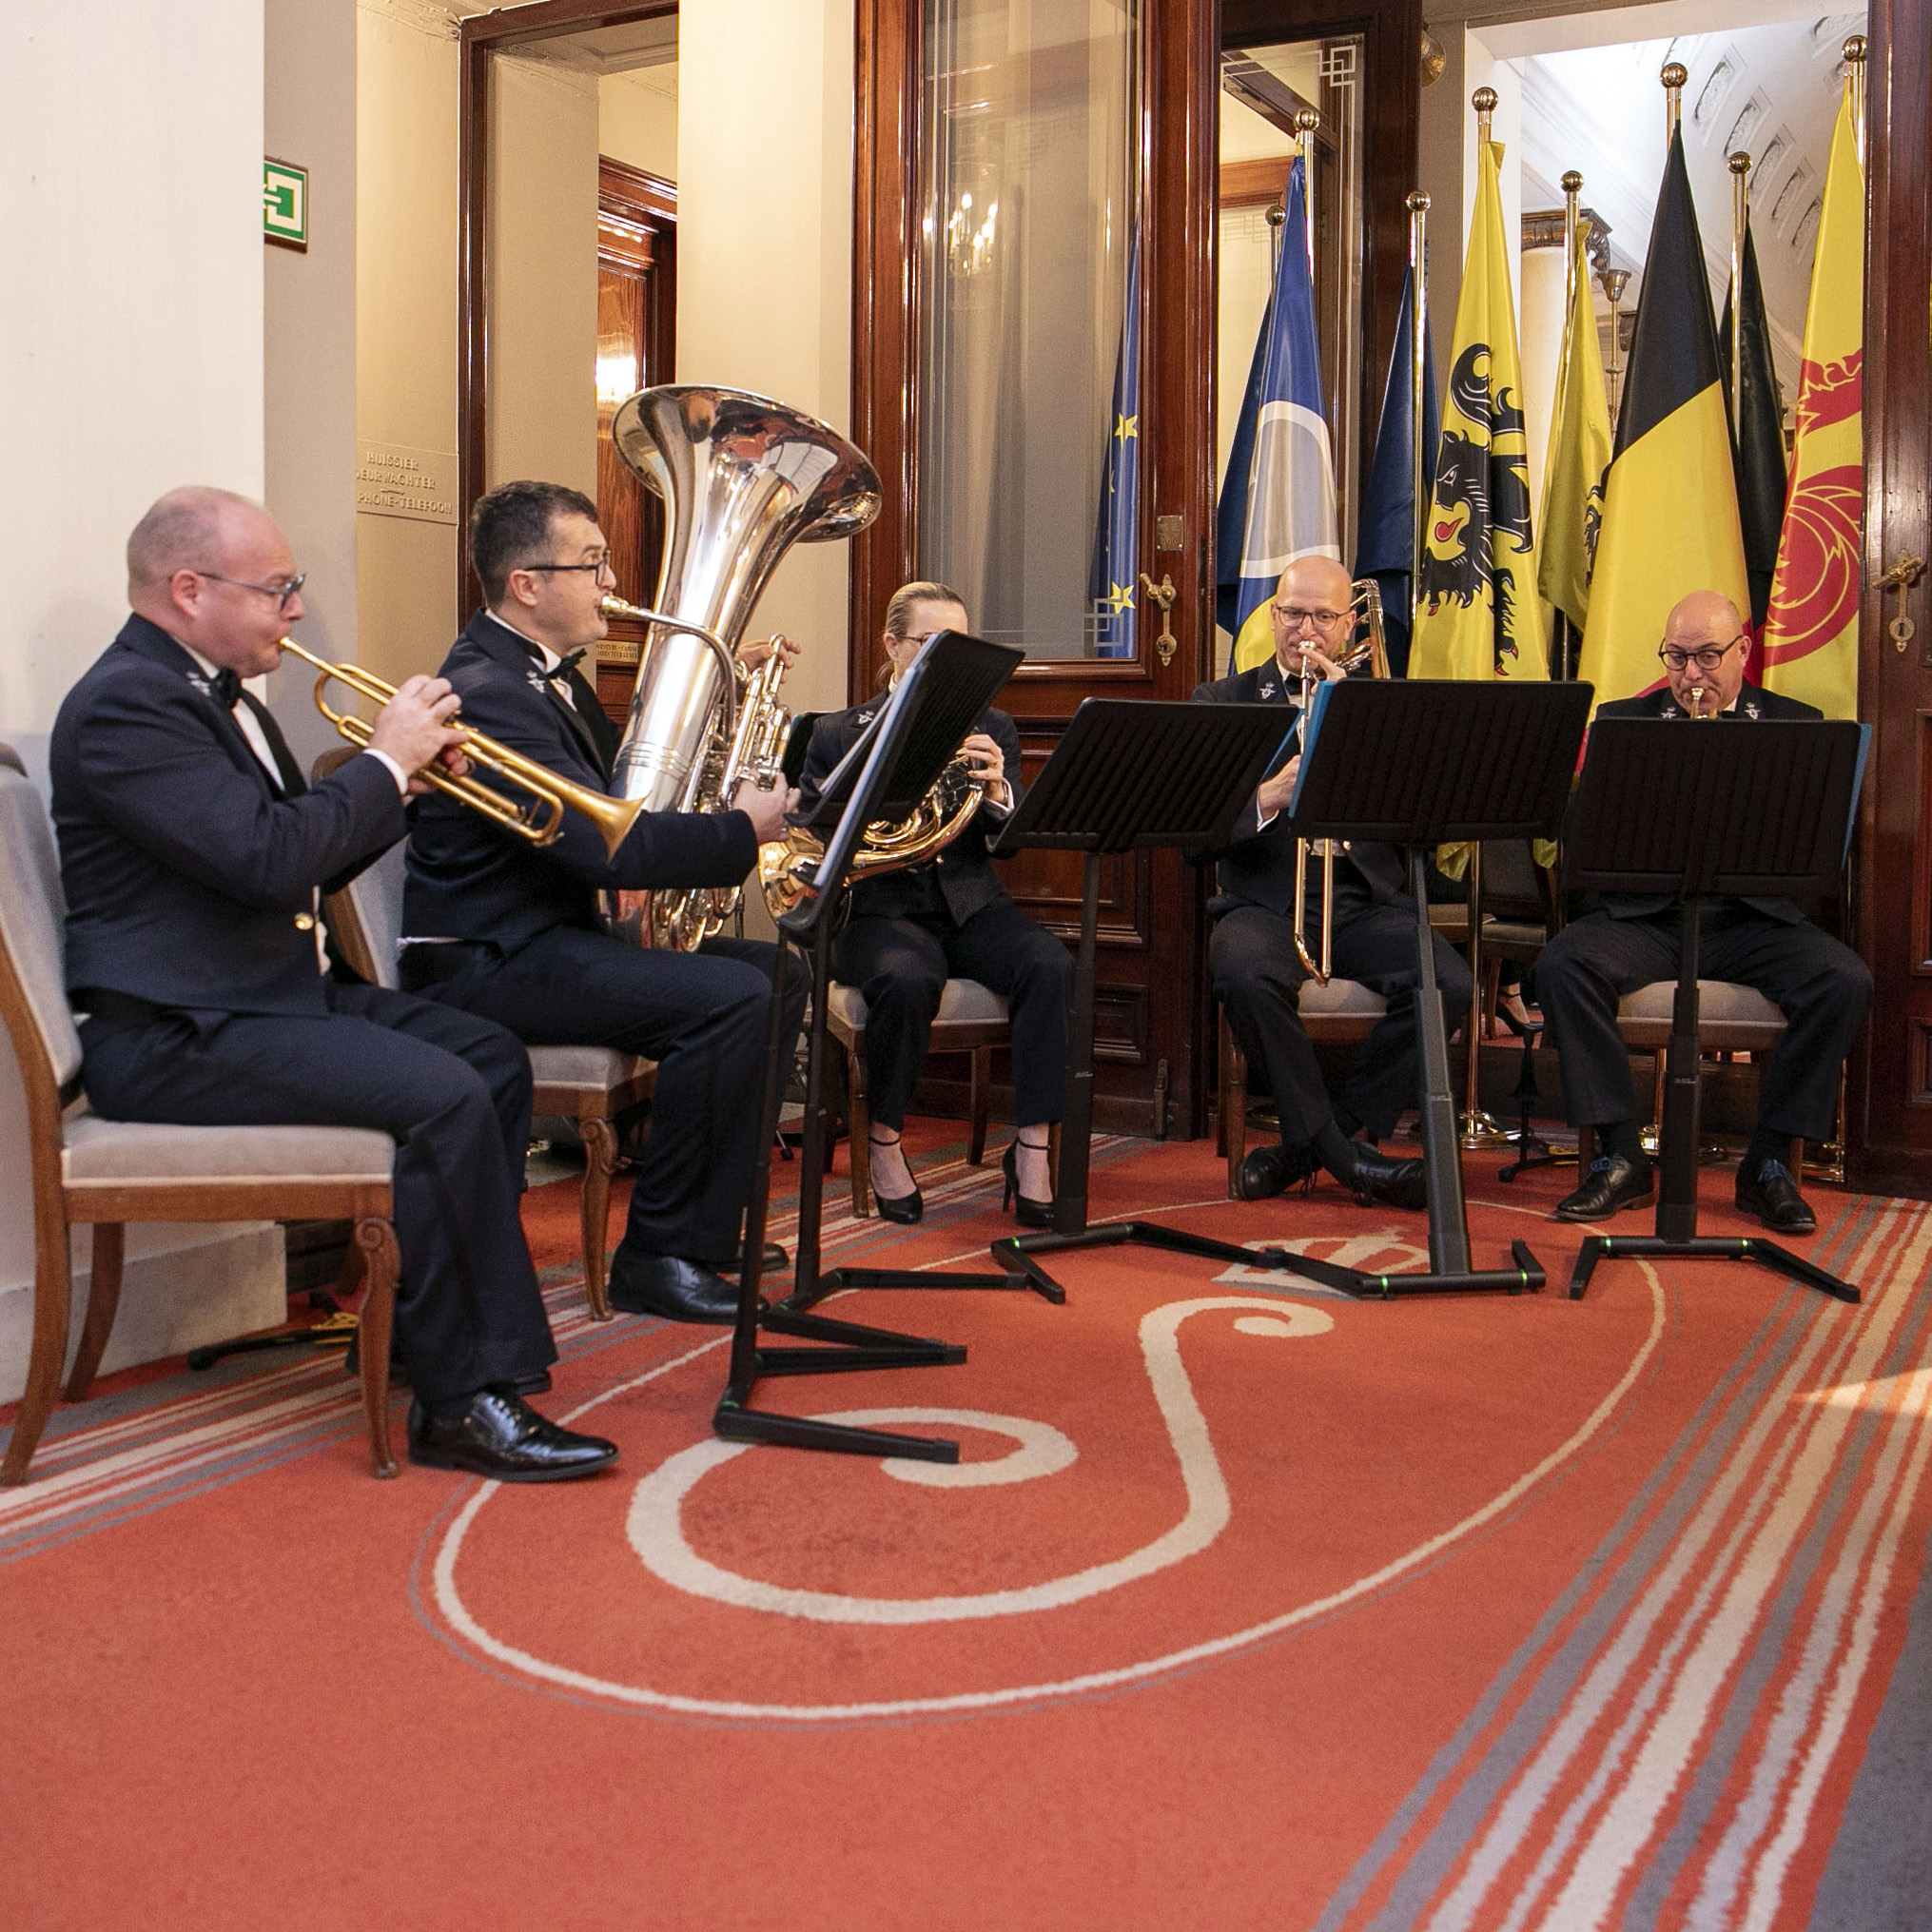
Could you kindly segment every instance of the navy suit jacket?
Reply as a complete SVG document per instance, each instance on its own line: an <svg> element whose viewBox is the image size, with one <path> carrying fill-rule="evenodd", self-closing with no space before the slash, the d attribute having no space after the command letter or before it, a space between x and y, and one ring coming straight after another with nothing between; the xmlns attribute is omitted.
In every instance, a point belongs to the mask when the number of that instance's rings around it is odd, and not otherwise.
<svg viewBox="0 0 1932 1932"><path fill-rule="evenodd" d="M993 738L1003 752L1013 805L1004 809L984 801L965 830L926 866L909 868L860 881L851 890L851 916L901 917L928 906L927 886L934 878L953 921L960 926L989 905L1009 897L991 862L987 847L1025 794L1020 781L1021 752L1016 727L1008 714L991 708L982 712L973 729ZM883 693L862 705L819 717L813 727L800 781L801 810L808 811L816 804L822 785L886 702Z"/></svg>
<svg viewBox="0 0 1932 1932"><path fill-rule="evenodd" d="M1296 838L1285 811L1260 826L1258 803L1251 799L1220 851L1188 853L1195 864L1218 860L1220 892L1209 904L1210 916L1219 917L1239 906L1256 906L1288 918L1295 915ZM1344 913L1393 902L1408 905L1401 854L1391 845L1355 842L1336 856L1337 909ZM1292 730L1298 713L1290 683L1272 657L1247 672L1198 686L1191 696L1196 703L1271 704L1282 708L1284 735ZM1310 896L1319 892L1321 868L1311 862L1305 887ZM1280 769L1296 752L1292 746L1268 775Z"/></svg>
<svg viewBox="0 0 1932 1932"><path fill-rule="evenodd" d="M113 990L174 1009L315 1015L328 1010L312 928L313 891L337 889L405 831L404 803L391 771L375 757L356 756L310 790L289 766L293 795L280 797L231 713L213 698L195 661L164 631L136 615L67 695L49 743L53 809L68 905L66 962L69 988Z"/></svg>
<svg viewBox="0 0 1932 1932"><path fill-rule="evenodd" d="M1822 720L1823 712L1808 704L1745 683L1732 709L1719 715L1718 723ZM1596 708L1595 718L1646 718L1690 721L1667 686L1630 699L1608 702ZM1652 917L1675 910L1679 902L1673 895L1637 895L1605 894L1593 901L1614 918ZM1737 901L1785 924L1803 923L1805 916L1797 905L1786 899L1753 897Z"/></svg>
<svg viewBox="0 0 1932 1932"><path fill-rule="evenodd" d="M756 863L757 840L746 813L643 812L614 857L607 857L601 835L589 819L566 807L559 838L540 849L439 792L429 794L415 812L408 848L402 930L412 937L494 941L507 951L557 926L604 930L597 899L599 889L737 886ZM515 632L479 611L456 641L439 671L460 696L460 722L591 790L606 791L609 782L595 724L571 706L543 676L535 652Z"/></svg>

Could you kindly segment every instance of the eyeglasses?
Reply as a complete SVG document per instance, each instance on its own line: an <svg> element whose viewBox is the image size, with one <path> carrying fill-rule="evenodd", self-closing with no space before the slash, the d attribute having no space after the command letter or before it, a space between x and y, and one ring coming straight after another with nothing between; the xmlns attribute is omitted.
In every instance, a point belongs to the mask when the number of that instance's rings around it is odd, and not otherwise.
<svg viewBox="0 0 1932 1932"><path fill-rule="evenodd" d="M1715 672L1730 650L1745 640L1742 633L1721 647L1708 646L1689 652L1660 645L1657 654L1668 670L1673 673L1681 673L1693 664L1699 670L1706 673Z"/></svg>
<svg viewBox="0 0 1932 1932"><path fill-rule="evenodd" d="M612 569L611 554L606 550L593 560L575 563L538 563L517 566L530 572L551 574L579 572L590 572L599 576Z"/></svg>
<svg viewBox="0 0 1932 1932"><path fill-rule="evenodd" d="M274 584L260 584L234 578L207 571L197 571L193 574L205 578L252 590L276 598L279 613L285 613L305 580L306 573L300 573L283 583Z"/></svg>
<svg viewBox="0 0 1932 1932"><path fill-rule="evenodd" d="M1270 609L1274 617L1291 631L1299 629L1304 622L1314 624L1317 630L1327 631L1341 621L1344 614L1324 609L1310 610L1292 606L1284 606L1278 601L1271 601Z"/></svg>

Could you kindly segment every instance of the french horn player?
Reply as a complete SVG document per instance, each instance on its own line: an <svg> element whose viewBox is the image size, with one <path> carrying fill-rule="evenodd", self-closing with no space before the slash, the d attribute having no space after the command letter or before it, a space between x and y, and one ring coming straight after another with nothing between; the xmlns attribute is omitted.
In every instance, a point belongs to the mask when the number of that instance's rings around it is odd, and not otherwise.
<svg viewBox="0 0 1932 1932"><path fill-rule="evenodd" d="M1305 556L1283 571L1269 609L1275 654L1253 669L1197 688L1195 702L1278 705L1283 712L1284 753L1219 853L1196 855L1219 864L1219 892L1210 902L1209 961L1215 990L1250 1065L1264 1069L1279 1119L1279 1142L1256 1148L1243 1161L1238 1183L1245 1199L1267 1198L1323 1168L1362 1200L1419 1209L1425 1204L1423 1161L1385 1159L1376 1146L1415 1097L1418 1063L1415 905L1407 892L1400 854L1391 846L1357 842L1310 862L1286 815L1298 775L1303 723L1315 685L1342 677L1355 654L1357 590L1338 561ZM1331 1101L1298 1009L1303 984L1328 974L1363 985L1383 997L1387 1010L1363 1044L1338 1099ZM1467 1011L1472 986L1467 965L1437 936L1434 966L1448 1014Z"/></svg>
<svg viewBox="0 0 1932 1932"><path fill-rule="evenodd" d="M751 775L712 810L642 810L614 852L579 813L566 813L558 836L539 847L439 793L421 801L409 841L400 969L405 988L506 1027L528 1044L606 1045L657 1062L652 1122L608 1291L615 1308L674 1319L728 1323L734 1313L743 1211L759 1148L759 1109L744 1101L762 1086L773 949L761 943L713 936L693 950L641 947L608 931L599 896L615 888L734 888L754 868L760 844L783 833L788 791ZM608 631L603 606L615 582L595 505L577 492L549 482L503 483L475 506L468 551L486 601L451 648L440 673L460 699L462 721L579 787L609 792L623 747L578 662ZM803 974L793 974L793 1029L804 999Z"/></svg>
<svg viewBox="0 0 1932 1932"><path fill-rule="evenodd" d="M984 797L963 830L924 862L861 876L851 885L848 919L833 945L833 978L859 990L868 1005L863 1047L872 1194L884 1218L906 1224L920 1220L924 1203L900 1142L906 1109L926 1060L930 1031L947 978L975 980L1009 1002L1016 1137L1005 1155L1005 1201L1027 1226L1050 1223L1049 1129L1061 1117L1072 975L1069 951L1016 907L994 869L986 848L1020 799L1018 734L1009 715L988 708L961 747L960 759ZM967 612L956 593L937 581L915 581L897 590L886 610L883 643L889 675L894 683L935 633L968 631ZM881 706L879 698L815 721L799 788L806 809Z"/></svg>

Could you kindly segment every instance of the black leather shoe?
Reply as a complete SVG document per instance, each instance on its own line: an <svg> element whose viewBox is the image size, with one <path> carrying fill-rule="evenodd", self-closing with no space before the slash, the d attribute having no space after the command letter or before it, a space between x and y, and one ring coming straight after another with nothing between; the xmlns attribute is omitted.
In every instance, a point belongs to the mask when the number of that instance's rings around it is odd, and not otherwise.
<svg viewBox="0 0 1932 1932"><path fill-rule="evenodd" d="M519 1397L549 1393L552 1387L552 1376L547 1370L514 1380L506 1385ZM410 1386L405 1363L400 1349L392 1348L389 1376L390 1386L398 1388ZM360 1378L360 1358L358 1339L352 1338L345 1354L344 1372L353 1378Z"/></svg>
<svg viewBox="0 0 1932 1932"><path fill-rule="evenodd" d="M1017 1165L1018 1142L1007 1143L1002 1161L1003 1186L1002 1212L1013 1211L1020 1225L1037 1228L1048 1228L1053 1224L1053 1199L1042 1200L1025 1195L1019 1188Z"/></svg>
<svg viewBox="0 0 1932 1932"><path fill-rule="evenodd" d="M1426 1164L1422 1159L1390 1161L1353 1142L1356 1151L1351 1173L1336 1176L1353 1189L1359 1203L1365 1206L1383 1203L1405 1210L1420 1210L1426 1207Z"/></svg>
<svg viewBox="0 0 1932 1932"><path fill-rule="evenodd" d="M1652 1165L1649 1160L1634 1161L1621 1155L1600 1156L1591 1165L1583 1184L1556 1205L1551 1218L1573 1222L1590 1222L1608 1219L1624 1208L1650 1205L1654 1197Z"/></svg>
<svg viewBox="0 0 1932 1932"><path fill-rule="evenodd" d="M924 1202L922 1194L916 1186L906 1196L888 1197L874 1184L870 1190L880 1217L893 1223L904 1225L917 1224L923 1218ZM882 1142L873 1140L870 1144L875 1147L888 1147L901 1144L897 1142Z"/></svg>
<svg viewBox="0 0 1932 1932"><path fill-rule="evenodd" d="M446 1421L434 1417L418 1402L412 1402L407 1425L409 1459L418 1465L459 1471L505 1482L562 1481L603 1470L617 1458L617 1446L607 1439L568 1431L536 1412L505 1386L477 1392L463 1415Z"/></svg>
<svg viewBox="0 0 1932 1932"><path fill-rule="evenodd" d="M1777 1233L1805 1234L1816 1231L1816 1216L1803 1199L1788 1169L1780 1161L1765 1161L1752 1179L1748 1179L1741 1168L1737 1176L1734 1200L1739 1212L1756 1217L1767 1229Z"/></svg>
<svg viewBox="0 0 1932 1932"><path fill-rule="evenodd" d="M700 1262L673 1257L628 1253L621 1245L612 1260L608 1288L612 1307L626 1313L657 1316L665 1319L730 1325L735 1320L738 1286Z"/></svg>
<svg viewBox="0 0 1932 1932"><path fill-rule="evenodd" d="M1237 1174L1237 1188L1240 1200L1255 1200L1273 1198L1310 1177L1317 1167L1311 1150L1306 1147L1290 1148L1278 1142L1258 1147L1244 1156Z"/></svg>

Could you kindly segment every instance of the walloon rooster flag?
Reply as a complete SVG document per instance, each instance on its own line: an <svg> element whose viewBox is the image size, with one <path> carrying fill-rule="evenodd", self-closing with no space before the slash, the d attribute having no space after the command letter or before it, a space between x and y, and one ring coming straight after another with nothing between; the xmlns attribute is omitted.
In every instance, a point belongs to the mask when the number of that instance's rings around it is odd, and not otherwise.
<svg viewBox="0 0 1932 1932"><path fill-rule="evenodd" d="M1548 670L1543 614L1537 592L1517 335L1501 206L1497 144L1480 143L1478 188L1454 329L1452 362L1421 564L1421 607L1410 651L1409 676L1424 678L1547 679Z"/></svg>
<svg viewBox="0 0 1932 1932"><path fill-rule="evenodd" d="M1765 682L1773 691L1814 704L1829 717L1856 718L1862 509L1862 328L1864 193L1847 88L1835 128L1816 247L1804 345L1793 467L1764 638Z"/></svg>
<svg viewBox="0 0 1932 1932"><path fill-rule="evenodd" d="M1589 603L1579 676L1594 685L1597 704L1638 694L1662 681L1657 654L1669 610L1691 591L1719 590L1747 614L1748 594L1730 435L1706 265L1685 162L1681 128L1672 136L1642 283Z"/></svg>

